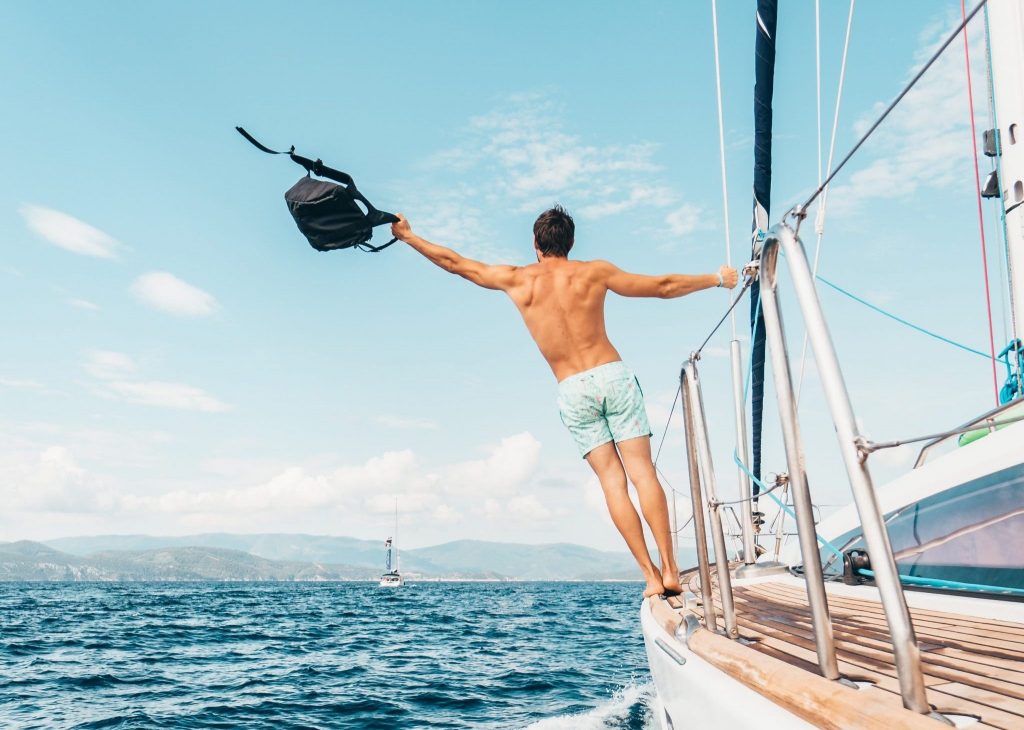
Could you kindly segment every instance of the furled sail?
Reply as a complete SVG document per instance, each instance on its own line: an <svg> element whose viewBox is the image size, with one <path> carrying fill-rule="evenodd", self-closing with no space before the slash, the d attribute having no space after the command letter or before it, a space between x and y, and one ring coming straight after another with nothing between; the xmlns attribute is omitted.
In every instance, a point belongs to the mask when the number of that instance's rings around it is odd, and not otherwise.
<svg viewBox="0 0 1024 730"><path fill-rule="evenodd" d="M772 108L776 47L777 0L757 0L756 20L754 110L754 149L752 258L756 259L769 223L772 163ZM765 327L759 304L759 281L755 281L751 288L750 309L752 336L752 368L751 379L752 471L758 481L761 477L761 444L764 386L765 342ZM752 488L755 497L760 493L756 479Z"/></svg>

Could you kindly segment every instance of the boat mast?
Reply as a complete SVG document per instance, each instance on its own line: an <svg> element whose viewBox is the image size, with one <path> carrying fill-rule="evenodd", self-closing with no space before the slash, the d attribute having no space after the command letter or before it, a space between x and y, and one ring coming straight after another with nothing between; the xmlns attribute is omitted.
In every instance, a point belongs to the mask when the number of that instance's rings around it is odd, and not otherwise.
<svg viewBox="0 0 1024 730"><path fill-rule="evenodd" d="M398 540L398 499L396 496L395 501L395 572L400 574L400 550Z"/></svg>
<svg viewBox="0 0 1024 730"><path fill-rule="evenodd" d="M1024 64L1024 5L1017 0L990 0L986 6L990 63L997 130L996 138L997 174L1005 225L1012 321L1012 335L1015 340L1024 338L1024 86L1021 75ZM1016 395L1022 396L1019 382ZM1010 369L1020 378L1015 366ZM1015 360L1011 349L1011 364Z"/></svg>

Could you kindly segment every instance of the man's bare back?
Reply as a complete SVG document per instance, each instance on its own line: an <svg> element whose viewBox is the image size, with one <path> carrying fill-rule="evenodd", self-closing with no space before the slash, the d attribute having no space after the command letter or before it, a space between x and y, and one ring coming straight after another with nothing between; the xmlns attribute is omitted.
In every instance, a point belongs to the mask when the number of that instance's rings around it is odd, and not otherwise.
<svg viewBox="0 0 1024 730"><path fill-rule="evenodd" d="M649 276L624 272L608 261L580 261L538 253L538 263L525 266L487 265L461 256L452 250L431 243L414 234L405 218L400 216L401 221L393 226L393 235L404 241L439 266L485 288L505 291L517 307L531 335L558 381L596 366L622 359L608 338L605 326L604 306L608 290L626 297L676 298L696 291L721 286L734 287L738 278L734 269L723 266L719 274Z"/></svg>
<svg viewBox="0 0 1024 730"><path fill-rule="evenodd" d="M520 268L515 272L513 286L505 291L517 307L529 331L559 382L570 375L622 358L608 338L605 327L604 305L608 288L605 262L583 262L564 259L545 259L540 262Z"/></svg>
<svg viewBox="0 0 1024 730"><path fill-rule="evenodd" d="M604 306L608 291L627 297L673 298L713 287L735 287L738 272L725 265L716 274L648 276L624 272L609 262L568 260L568 253L574 242L575 225L566 211L556 206L539 217L534 227L534 247L538 262L526 266L490 265L475 261L415 235L403 215L392 227L393 234L440 267L487 289L504 291L513 300L538 347L559 382L559 407L562 420L600 481L612 518L638 563L647 583L643 595L678 594L681 588L670 536L666 499L651 459L649 425L638 380L623 362L606 334ZM640 521L626 490L627 475L636 488L644 514L658 545L662 568L655 567L648 551Z"/></svg>

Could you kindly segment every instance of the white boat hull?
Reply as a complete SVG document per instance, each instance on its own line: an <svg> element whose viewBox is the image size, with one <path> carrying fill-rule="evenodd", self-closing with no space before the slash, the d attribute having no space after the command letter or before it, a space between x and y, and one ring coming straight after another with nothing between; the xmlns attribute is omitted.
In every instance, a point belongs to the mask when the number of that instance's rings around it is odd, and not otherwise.
<svg viewBox="0 0 1024 730"><path fill-rule="evenodd" d="M641 625L650 669L659 699L657 706L661 730L692 730L700 727L760 730L806 730L813 726L730 677L688 650L686 643L667 633L653 617L647 600L641 606Z"/></svg>
<svg viewBox="0 0 1024 730"><path fill-rule="evenodd" d="M400 575L389 574L381 577L379 584L379 587L384 588L399 588L405 586L404 578Z"/></svg>

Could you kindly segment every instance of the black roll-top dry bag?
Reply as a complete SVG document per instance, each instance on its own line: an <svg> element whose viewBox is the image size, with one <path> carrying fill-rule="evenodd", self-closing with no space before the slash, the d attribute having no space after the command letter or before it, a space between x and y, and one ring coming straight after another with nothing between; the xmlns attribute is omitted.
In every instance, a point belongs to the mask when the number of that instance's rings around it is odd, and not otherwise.
<svg viewBox="0 0 1024 730"><path fill-rule="evenodd" d="M327 167L318 159L314 161L295 154L293 146L288 152L280 152L269 149L256 140L241 127L236 127L237 131L259 149L270 154L288 154L291 159L306 169L307 174L298 180L284 195L286 204L299 229L313 248L321 252L354 247L364 251L377 252L393 244L395 238L380 246L370 245L374 227L397 222L397 217L374 207L358 190L351 176L346 173ZM316 179L310 175L328 178L334 182Z"/></svg>

